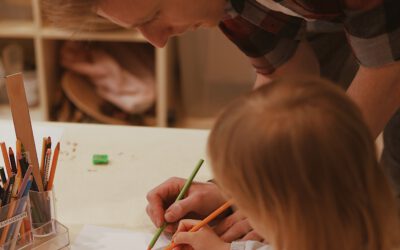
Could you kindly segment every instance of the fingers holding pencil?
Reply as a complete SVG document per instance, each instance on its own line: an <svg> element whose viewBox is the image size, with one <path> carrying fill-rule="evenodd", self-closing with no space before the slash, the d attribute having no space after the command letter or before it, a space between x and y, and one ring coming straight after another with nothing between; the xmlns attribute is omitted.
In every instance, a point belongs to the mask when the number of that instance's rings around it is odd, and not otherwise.
<svg viewBox="0 0 400 250"><path fill-rule="evenodd" d="M187 220L185 219L180 222L176 233L173 238L174 244L170 245L168 249L178 249L182 250L191 249L211 249L201 245L205 244L203 243L208 241L214 237L218 237L209 226L205 226L200 230L196 232L188 231L201 221L197 220Z"/></svg>
<svg viewBox="0 0 400 250"><path fill-rule="evenodd" d="M180 201L185 196L191 185L194 179L201 167L204 162L203 158L202 160L201 158L198 163L188 179L186 181L180 192L177 197L175 201ZM157 230L150 243L147 249L150 250L153 248L157 241L160 236L164 230L167 226L167 224L165 221L162 226Z"/></svg>
<svg viewBox="0 0 400 250"><path fill-rule="evenodd" d="M185 220L181 222L179 228L178 226L178 231L182 231L182 229L187 229L189 233L181 233L176 235L171 243L165 250L171 250L175 248L179 244L191 244L184 241L191 239L196 235L190 233L196 232L203 228L206 228L204 232L208 233L208 223L209 223L225 211L232 205L232 200L228 201L208 216L201 221ZM206 237L204 240L198 238L196 241L197 243L201 242L206 241L208 246L208 244L213 236L209 235L211 238L207 239ZM211 233L215 236L214 239L216 241L215 237L219 239L217 240L223 242L214 232ZM197 249L209 249L206 247L198 247ZM179 240L176 241L176 237L182 237L177 239ZM218 249L220 248L215 248Z"/></svg>
<svg viewBox="0 0 400 250"><path fill-rule="evenodd" d="M214 232L212 228L207 225L203 226L202 228L195 232L191 232L190 228L191 229L202 222L195 220L181 220L178 230L173 239L175 243L166 249L176 249L183 250L190 249L199 250L226 249L230 249L230 244L225 242Z"/></svg>

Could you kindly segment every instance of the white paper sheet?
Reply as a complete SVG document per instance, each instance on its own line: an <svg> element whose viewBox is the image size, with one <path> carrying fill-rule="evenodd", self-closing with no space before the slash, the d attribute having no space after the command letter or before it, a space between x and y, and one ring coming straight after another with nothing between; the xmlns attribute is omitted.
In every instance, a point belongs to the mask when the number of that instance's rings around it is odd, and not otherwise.
<svg viewBox="0 0 400 250"><path fill-rule="evenodd" d="M50 136L52 140L52 149L56 146L57 142L60 142L63 133L63 129L59 127L46 126L42 125L32 124L35 142L38 158L41 154L42 148L42 141L43 137L47 137ZM6 121L0 120L0 142L5 142L7 147L12 147L15 153L16 138L15 131L12 121ZM3 157L0 152L0 166L4 165Z"/></svg>
<svg viewBox="0 0 400 250"><path fill-rule="evenodd" d="M116 250L114 249L123 250L143 250L147 249L148 245L152 239L153 235L149 233L137 232L126 230L103 227L96 226L92 225L85 225L79 234L74 242L71 247L72 250ZM158 240L157 243L153 249L156 249L167 245L171 242L166 236L162 235Z"/></svg>

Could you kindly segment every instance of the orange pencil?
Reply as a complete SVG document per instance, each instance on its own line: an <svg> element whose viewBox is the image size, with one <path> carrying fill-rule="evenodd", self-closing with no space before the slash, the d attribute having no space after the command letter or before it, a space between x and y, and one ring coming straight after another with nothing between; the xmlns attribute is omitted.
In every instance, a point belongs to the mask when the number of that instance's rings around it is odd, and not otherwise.
<svg viewBox="0 0 400 250"><path fill-rule="evenodd" d="M1 148L5 164L7 174L7 178L10 178L12 174L11 167L7 151L6 146L4 142L1 143Z"/></svg>
<svg viewBox="0 0 400 250"><path fill-rule="evenodd" d="M49 179L48 180L46 188L46 191L50 191L52 189L55 175L58 159L60 148L60 143L57 143L56 148L55 148L53 157L52 162Z"/></svg>
<svg viewBox="0 0 400 250"><path fill-rule="evenodd" d="M19 139L17 139L16 144L16 154L19 155L21 154L22 143L21 142Z"/></svg>
<svg viewBox="0 0 400 250"><path fill-rule="evenodd" d="M232 204L232 203L231 199L224 204L208 216L207 217L192 228L188 231L191 232L195 232L197 231L209 223L222 213L228 209ZM172 250L175 246L176 248L176 244L172 241L170 245L163 250Z"/></svg>

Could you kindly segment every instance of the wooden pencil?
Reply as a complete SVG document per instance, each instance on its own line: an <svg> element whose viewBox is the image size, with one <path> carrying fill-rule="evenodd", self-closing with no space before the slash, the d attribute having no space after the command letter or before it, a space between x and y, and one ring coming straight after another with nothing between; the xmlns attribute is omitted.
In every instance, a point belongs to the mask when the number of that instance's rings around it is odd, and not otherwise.
<svg viewBox="0 0 400 250"><path fill-rule="evenodd" d="M16 175L17 173L17 168L15 155L11 147L9 147L9 152L11 167L12 175Z"/></svg>
<svg viewBox="0 0 400 250"><path fill-rule="evenodd" d="M47 178L47 176L49 169L48 169L50 162L49 163L51 156L51 147L52 143L51 141L51 137L47 137L46 139L45 137L45 148L44 146L45 153L43 167L43 169L41 173L42 180L44 189L46 188L46 186L45 182ZM50 156L48 156L48 150L50 150Z"/></svg>
<svg viewBox="0 0 400 250"><path fill-rule="evenodd" d="M13 224L12 227L11 234L10 232L6 238L7 241L12 240L10 249L15 249L15 246L19 238L18 239L18 234L21 233L22 239L21 237L21 241L25 241L25 230L30 230L29 222L25 219L19 221L17 225ZM33 178L32 176L29 176L28 181L24 184L23 182L19 188L23 190L22 191L18 193L18 199L20 199L23 197L27 196L31 186ZM17 213L19 213L25 210L28 202L26 201L22 203L19 203L17 209ZM32 166L29 167L31 168L26 171L32 171Z"/></svg>
<svg viewBox="0 0 400 250"><path fill-rule="evenodd" d="M3 190L4 192L2 193L0 206L3 206L4 203L3 203L6 197L6 193L10 182L10 178L4 186L3 185Z"/></svg>
<svg viewBox="0 0 400 250"><path fill-rule="evenodd" d="M4 206L8 204L9 199L11 195L11 191L13 186L13 184L15 180L15 176L13 176L8 180L7 185L7 189L6 187L2 202L1 206Z"/></svg>
<svg viewBox="0 0 400 250"><path fill-rule="evenodd" d="M21 176L23 177L25 175L26 171L30 164L30 157L29 152L26 151L23 144L21 144L21 153L22 157L21 168Z"/></svg>
<svg viewBox="0 0 400 250"><path fill-rule="evenodd" d="M21 153L18 157L17 155L17 174L15 176L21 177L22 173L23 163L24 165L23 159Z"/></svg>
<svg viewBox="0 0 400 250"><path fill-rule="evenodd" d="M7 181L7 180L4 168L1 166L0 167L0 174L2 186L4 186Z"/></svg>
<svg viewBox="0 0 400 250"><path fill-rule="evenodd" d="M17 192L18 192L21 181L21 179L18 175L15 179L15 180L11 194L11 199L13 200L17 199Z"/></svg>
<svg viewBox="0 0 400 250"><path fill-rule="evenodd" d="M191 232L195 232L197 231L209 223L225 211L232 205L232 201L228 201L225 203L220 207L208 216L203 220L201 221L188 231ZM176 248L176 244L172 241L170 245L169 246L164 249L166 250L172 250L175 246Z"/></svg>
<svg viewBox="0 0 400 250"><path fill-rule="evenodd" d="M44 170L44 174L42 178L43 178L42 181L44 188L45 188L47 184L46 185L47 181L47 177L49 173L50 163L51 157L52 151L51 153L51 148L48 148L46 152Z"/></svg>
<svg viewBox="0 0 400 250"><path fill-rule="evenodd" d="M5 166L6 167L7 177L10 178L11 176L11 166L8 153L7 154L7 149L5 144L3 141L0 145L1 145L1 149L4 160Z"/></svg>
<svg viewBox="0 0 400 250"><path fill-rule="evenodd" d="M51 148L52 144L52 143L50 135L47 139L46 149L47 149Z"/></svg>
<svg viewBox="0 0 400 250"><path fill-rule="evenodd" d="M46 187L46 191L48 191L52 190L53 185L54 181L55 175L58 159L59 154L60 150L60 143L57 143L57 144L54 151L51 168L50 173L50 175L48 179L47 186L44 187Z"/></svg>
<svg viewBox="0 0 400 250"><path fill-rule="evenodd" d="M44 171L44 165L46 150L47 138L44 137L42 141L42 150L40 162L40 174L42 177L43 179Z"/></svg>
<svg viewBox="0 0 400 250"><path fill-rule="evenodd" d="M27 170L24 176L18 191L18 195L22 194L23 193L28 182L31 177L32 169L32 165L30 165Z"/></svg>
<svg viewBox="0 0 400 250"><path fill-rule="evenodd" d="M20 174L21 174L21 163L22 157L21 146L21 142L18 138L17 140L16 147L16 156L17 162L16 160L17 166L17 175Z"/></svg>
<svg viewBox="0 0 400 250"><path fill-rule="evenodd" d="M8 197L5 205L8 205L7 219L11 218L14 214L15 209L17 205L17 193L18 187L20 183L20 178L16 177L13 176L10 180L10 184L8 188L9 190ZM7 238L10 227L10 225L6 225L8 226L5 226L1 234L0 241L0 245L4 244ZM14 178L15 178L15 182L12 182ZM9 202L10 199L10 204Z"/></svg>

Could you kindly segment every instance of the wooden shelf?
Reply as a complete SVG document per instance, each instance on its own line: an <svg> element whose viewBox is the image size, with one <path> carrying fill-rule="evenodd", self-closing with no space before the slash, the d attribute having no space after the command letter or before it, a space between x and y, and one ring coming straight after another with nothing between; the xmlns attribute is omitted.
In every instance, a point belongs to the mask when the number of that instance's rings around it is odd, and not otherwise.
<svg viewBox="0 0 400 250"><path fill-rule="evenodd" d="M107 41L117 41L140 42L146 42L145 38L139 33L135 31L131 30L126 30L106 32L78 32L80 31L74 32L72 31L59 29L51 27L47 27L40 29L40 36L44 39L59 39L84 40Z"/></svg>
<svg viewBox="0 0 400 250"><path fill-rule="evenodd" d="M31 38L33 39L37 30L36 29L34 23L29 21L5 21L1 20L0 23L0 37L11 38Z"/></svg>
<svg viewBox="0 0 400 250"><path fill-rule="evenodd" d="M51 26L47 23L42 15L41 6L41 1L35 0L21 0L27 2L32 9L32 20L22 21L5 19L0 21L0 40L4 41L16 39L31 39L33 47L29 57L34 65L37 72L38 87L40 103L40 107L32 109L32 115L33 119L40 120L45 120L49 118L53 107L57 101L54 96L57 90L60 90L60 79L62 75L62 71L59 62L59 54L62 41L70 40L93 41L116 42L147 43L146 39L136 30L122 30L98 32L71 31L61 29ZM171 60L172 53L169 52L174 46L167 45L166 49L155 49L155 72L157 97L155 102L156 108L155 120L156 126L162 127L167 126L168 92L170 87L169 84L176 80L171 77L174 70ZM8 106L2 106L0 109L0 118L7 117ZM14 3L15 0L9 0ZM2 5L0 2L0 9Z"/></svg>

